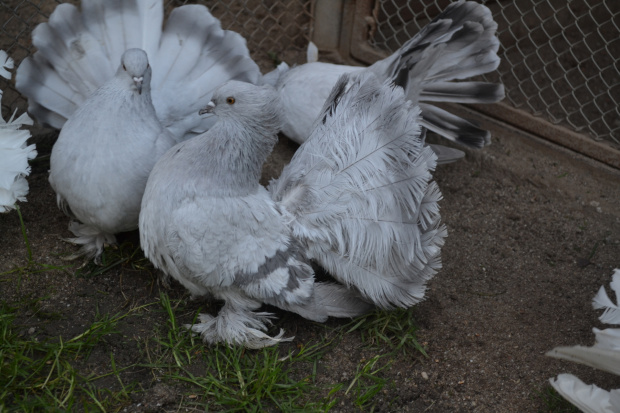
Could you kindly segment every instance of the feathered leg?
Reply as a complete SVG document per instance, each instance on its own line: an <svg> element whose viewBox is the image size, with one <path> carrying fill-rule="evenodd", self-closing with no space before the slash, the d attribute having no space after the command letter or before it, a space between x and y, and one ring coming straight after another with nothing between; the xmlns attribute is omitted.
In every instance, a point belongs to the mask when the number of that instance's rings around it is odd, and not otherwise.
<svg viewBox="0 0 620 413"><path fill-rule="evenodd" d="M105 246L116 244L116 237L112 234L103 232L100 230L73 220L69 225L69 230L77 237L73 238L66 238L64 240L75 245L81 246L78 252L69 256L64 258L66 260L73 260L84 256L87 259L94 259L95 264L101 265L101 255Z"/></svg>
<svg viewBox="0 0 620 413"><path fill-rule="evenodd" d="M284 331L282 329L274 338L265 333L274 315L266 312L252 312L260 307L261 303L250 299L238 293L231 291L222 292L218 290L217 297L226 300L225 304L216 317L206 314L199 314L199 323L184 326L190 330L200 335L203 341L213 344L224 343L228 345L240 345L254 349L272 346L284 341L290 341L294 337L283 338Z"/></svg>

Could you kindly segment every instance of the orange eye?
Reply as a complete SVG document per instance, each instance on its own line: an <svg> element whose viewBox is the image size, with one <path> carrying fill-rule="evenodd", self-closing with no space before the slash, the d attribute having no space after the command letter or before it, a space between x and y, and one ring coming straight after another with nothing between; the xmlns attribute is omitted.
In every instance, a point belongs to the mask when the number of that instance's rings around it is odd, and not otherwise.
<svg viewBox="0 0 620 413"><path fill-rule="evenodd" d="M227 98L226 99L226 104L227 102L230 106L231 105L235 103L235 99L233 97L229 97Z"/></svg>

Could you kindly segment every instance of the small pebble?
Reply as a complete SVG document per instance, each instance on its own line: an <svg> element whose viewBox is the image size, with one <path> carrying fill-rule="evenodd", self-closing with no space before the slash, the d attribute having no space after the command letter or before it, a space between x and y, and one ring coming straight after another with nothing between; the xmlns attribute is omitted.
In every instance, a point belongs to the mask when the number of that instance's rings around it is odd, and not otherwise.
<svg viewBox="0 0 620 413"><path fill-rule="evenodd" d="M422 372L421 375L424 380L428 380L429 378L428 374L426 372Z"/></svg>

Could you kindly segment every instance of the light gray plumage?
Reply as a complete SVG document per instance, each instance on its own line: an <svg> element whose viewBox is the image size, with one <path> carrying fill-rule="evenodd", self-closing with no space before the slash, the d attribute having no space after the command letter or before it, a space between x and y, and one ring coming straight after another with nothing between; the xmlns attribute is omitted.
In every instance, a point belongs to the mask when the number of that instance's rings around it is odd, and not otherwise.
<svg viewBox="0 0 620 413"><path fill-rule="evenodd" d="M332 88L342 74L373 71L382 81L390 79L406 88L407 97L420 106L422 114L420 122L422 126L446 138L469 147L480 148L490 143L490 133L471 123L427 102L488 103L500 101L504 96L504 85L482 82L452 82L486 73L496 69L500 60L496 53L500 44L495 35L497 27L488 8L474 2L457 1L451 4L416 35L393 54L367 68L318 62L308 63L286 71L280 70L279 77L275 83L283 103L283 133L298 143L304 142L311 133L313 124ZM441 155L450 156L447 151ZM275 77L277 72L270 74Z"/></svg>
<svg viewBox="0 0 620 413"><path fill-rule="evenodd" d="M64 212L80 221L71 223L70 228L77 237L72 241L83 245L82 253L90 257L99 256L105 243L113 243L115 233L136 229L141 200L148 176L156 160L176 143L174 136L160 124L152 103L150 89L151 71L146 54L142 49L130 49L124 53L115 76L94 92L65 123L51 153L49 181L57 195L58 204Z"/></svg>
<svg viewBox="0 0 620 413"><path fill-rule="evenodd" d="M204 131L214 123L214 116L199 116L198 111L216 87L231 79L260 83L260 71L251 59L243 38L236 33L222 30L219 23L203 5L187 5L173 9L162 31L163 0L82 0L82 11L70 4L61 4L54 10L48 22L38 25L33 33L33 44L39 49L33 56L24 60L17 71L16 87L28 98L30 112L42 123L63 129L52 151L50 181L57 194L59 206L69 215L80 222L71 222L69 229L77 236L73 241L84 246L79 253L98 258L105 243L115 242L114 233L137 229L140 203L148 175L156 160L174 144Z"/></svg>
<svg viewBox="0 0 620 413"><path fill-rule="evenodd" d="M196 296L211 295L226 301L218 316L201 315L199 323L190 327L210 343L223 342L257 348L282 342L283 332L272 338L264 332L271 314L254 312L263 302L297 313L310 320L323 321L329 316L350 317L370 310L369 302L382 308L409 307L423 299L426 281L440 268L439 254L447 230L439 223L438 204L441 194L431 179L436 157L420 138L419 109L405 99L402 89L380 81L368 72L344 77L336 84L308 141L302 145L280 177L266 189L258 183L262 165L275 144L281 109L277 93L270 87L231 82L217 90L206 110L218 115L219 120L208 132L173 147L157 162L148 180L140 216L141 244L147 257L159 268L182 283ZM308 261L314 260L327 269L341 284L317 283Z"/></svg>

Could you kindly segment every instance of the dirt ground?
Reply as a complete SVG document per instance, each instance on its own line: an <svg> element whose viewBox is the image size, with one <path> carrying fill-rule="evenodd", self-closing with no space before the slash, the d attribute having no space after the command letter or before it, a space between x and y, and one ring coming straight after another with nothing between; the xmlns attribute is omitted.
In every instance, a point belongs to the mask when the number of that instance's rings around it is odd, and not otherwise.
<svg viewBox="0 0 620 413"><path fill-rule="evenodd" d="M620 377L544 356L545 352L558 345L593 345L592 326L603 328L590 302L601 285L608 286L613 268L620 267L620 172L471 112L493 135L493 144L481 151L469 152L465 160L438 168L435 177L444 195L440 211L450 233L443 251L443 268L430 283L426 300L415 308L414 317L420 328L417 339L425 346L428 358L416 354L402 355L381 376L390 382L373 402L375 412L535 412L544 408L544 402L538 395L551 377L563 372L574 373L587 383L594 383L606 389L620 388ZM113 314L158 300L163 290L174 299L187 300L187 294L177 283L166 289L158 284L153 271L136 271L124 266L94 277L76 277L74 269L27 274L14 273L0 276L0 299L9 303L39 300L37 312L24 307L18 314L17 323L23 335L42 340L60 336L65 340L82 333L98 314ZM72 236L67 229L68 220L56 207L55 196L48 183L45 156L49 155L54 134L36 140L40 160L33 165L28 202L20 205L35 263L66 266L61 257L76 250L60 238ZM120 333L105 339L106 347L94 350L81 368L93 372L104 371L112 352L119 366L138 362L143 356L139 345L153 340L155 330L166 331L165 315L153 311L138 322L133 318L123 319L118 326ZM347 334L339 345L330 349L322 359L317 376L318 383L349 383L360 361L374 356L363 345L358 332ZM160 403L161 407L152 411L175 411L187 391L178 383L161 383L146 369L134 369L126 374L145 389L126 411L139 411L149 404ZM28 259L17 213L0 214L0 274L24 266ZM284 351L312 342L324 332L324 327L284 312L277 312L276 326L295 336L294 342L281 345ZM297 146L283 138L265 167L264 178L277 176ZM187 310L177 315L180 324L189 323L201 303L187 302ZM359 412L345 396L331 412ZM347 321L329 320L328 329L344 325ZM118 384L104 378L99 386L113 388ZM121 239L138 242L135 232Z"/></svg>
<svg viewBox="0 0 620 413"><path fill-rule="evenodd" d="M592 326L602 327L590 302L601 285L608 286L613 268L620 266L620 173L582 157L495 122L479 118L493 133L493 144L482 151L469 152L465 160L438 168L435 175L444 197L440 208L450 233L443 251L443 268L431 282L426 301L417 306L414 315L419 326L418 337L430 357L413 354L399 358L382 376L391 382L376 399L375 412L534 412L545 407L538 394L550 378L564 371L576 374L583 380L608 389L620 387L620 378L581 366L545 357L544 353L558 345L593 345ZM60 336L67 339L79 334L97 313L110 314L158 299L160 289L152 272L118 268L94 277L76 277L73 270L2 276L0 297L8 303L43 297L38 314L22 310L17 320L24 333L41 339ZM47 162L34 165L28 202L20 204L35 261L42 264L65 265L60 256L75 250L60 239L68 236L67 219L56 207L54 194L47 181ZM363 348L358 333L352 333L323 357L317 380L327 383L349 382L359 361L372 356ZM118 323L122 334L106 341L119 365L132 363L141 357L136 344L148 339L163 323L161 315L153 314L137 325L130 319ZM27 254L16 212L0 215L0 273L25 265ZM279 311L277 325L296 337L289 347L312 341L324 327ZM265 168L265 177L275 176L297 147L283 138ZM147 370L131 374L146 390L140 403L150 401L161 389ZM160 411L174 411L183 393L182 385L166 396ZM94 351L86 365L96 371L106 356ZM360 411L344 398L332 411ZM173 298L187 297L182 287L175 283L167 293ZM39 142L39 156L49 154L51 140ZM193 312L178 314L180 324L190 322ZM338 327L346 322L333 320L327 326ZM45 313L61 315L51 318L42 317Z"/></svg>

